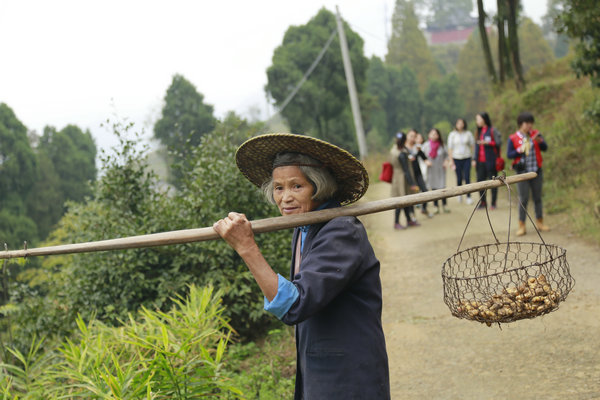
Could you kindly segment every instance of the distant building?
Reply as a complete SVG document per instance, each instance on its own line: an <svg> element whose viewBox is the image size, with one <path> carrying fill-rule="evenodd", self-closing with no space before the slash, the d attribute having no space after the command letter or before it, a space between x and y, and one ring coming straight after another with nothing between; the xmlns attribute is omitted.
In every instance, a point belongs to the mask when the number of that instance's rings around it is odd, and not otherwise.
<svg viewBox="0 0 600 400"><path fill-rule="evenodd" d="M470 27L458 28L443 30L426 30L425 35L429 45L436 45L440 46L452 44L456 44L461 45L466 43L471 33L476 29L475 25Z"/></svg>

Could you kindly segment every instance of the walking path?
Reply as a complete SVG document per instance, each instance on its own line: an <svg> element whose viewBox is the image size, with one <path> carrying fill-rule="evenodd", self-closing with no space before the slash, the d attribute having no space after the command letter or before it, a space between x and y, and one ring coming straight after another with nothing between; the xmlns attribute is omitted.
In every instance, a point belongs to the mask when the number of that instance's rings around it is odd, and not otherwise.
<svg viewBox="0 0 600 400"><path fill-rule="evenodd" d="M545 241L566 248L571 272L576 282L573 290L559 309L544 316L491 327L479 323L453 317L444 302L441 275L441 264L456 252L459 241L473 207L452 198L449 202L450 214L437 215L432 219L417 213L421 226L399 231L393 230L393 210L361 217L368 230L370 239L380 260L384 302L383 321L390 364L392 399L600 399L600 248L585 243L554 224L557 220L547 216L546 221L554 229L543 235ZM474 215L461 249L494 242L484 211L480 210ZM499 209L490 212L492 224L500 240L505 242L508 231L508 205L506 188L499 189ZM389 184L373 183L365 197L366 201L389 197ZM529 224L528 234L518 241L539 242L539 238ZM517 209L513 205L512 232L516 231Z"/></svg>

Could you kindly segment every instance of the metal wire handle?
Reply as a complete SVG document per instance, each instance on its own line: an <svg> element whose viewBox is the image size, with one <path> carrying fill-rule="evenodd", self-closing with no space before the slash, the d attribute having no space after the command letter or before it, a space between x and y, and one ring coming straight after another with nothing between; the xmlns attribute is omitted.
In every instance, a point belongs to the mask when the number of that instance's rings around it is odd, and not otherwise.
<svg viewBox="0 0 600 400"><path fill-rule="evenodd" d="M512 218L512 211L511 190L510 186L506 181L506 173L501 170L501 176L492 177L493 180L500 180L507 187L509 204L509 220L508 229L507 246L505 254L503 271L506 272L506 267L510 245L511 222ZM550 255L550 259L553 259L552 253L548 247L536 225L527 210L523 205L520 198L518 197L519 204L525 211L528 218L534 227L542 243ZM483 198L481 195L479 200L476 204L468 220L464 230L457 248L457 252L458 254L468 227L475 212L479 207ZM501 244L497 237L493 228L489 215L488 207L486 202L485 206L486 216L496 244ZM485 192L487 195L487 188Z"/></svg>

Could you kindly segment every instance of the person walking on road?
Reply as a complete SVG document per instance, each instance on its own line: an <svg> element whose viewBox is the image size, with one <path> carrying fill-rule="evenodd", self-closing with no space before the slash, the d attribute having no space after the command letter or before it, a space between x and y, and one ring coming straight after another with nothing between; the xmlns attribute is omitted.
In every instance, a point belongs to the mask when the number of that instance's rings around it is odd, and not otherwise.
<svg viewBox="0 0 600 400"><path fill-rule="evenodd" d="M449 134L447 146L450 163L451 168L455 170L457 179L457 186L463 185L463 180L465 184L470 184L471 162L475 145L475 141L472 133L467 130L467 123L463 118L459 118L455 124L455 129ZM470 193L466 195L466 204L471 205L473 201ZM458 197L459 202L463 201L461 196Z"/></svg>
<svg viewBox="0 0 600 400"><path fill-rule="evenodd" d="M419 166L419 158L425 161L427 160L427 156L423 152L421 146L416 143L416 140L418 133L415 129L411 129L407 134L406 147L410 153L409 158L412 163L413 167L413 171L414 177L418 187L422 192L426 192L428 190ZM430 219L434 216L427 209L427 203L423 203L421 206L421 213L427 215Z"/></svg>
<svg viewBox="0 0 600 400"><path fill-rule="evenodd" d="M542 152L547 150L548 146L541 133L537 130L533 129L534 117L530 112L523 112L517 116L518 130L509 137L507 148L507 157L514 160L512 164L514 170L519 174L529 172L537 172L537 177L527 181L520 182L517 184L520 202L524 206L519 208L519 227L516 233L518 237L526 234L526 211L530 192L533 199L536 219L536 226L539 231L547 231L551 228L544 224L543 214L542 193L543 179L542 160Z"/></svg>
<svg viewBox="0 0 600 400"><path fill-rule="evenodd" d="M432 128L428 135L428 140L423 147L423 152L428 156L427 167L427 177L428 187L432 190L442 189L446 187L446 167L448 159L448 154L444 146L443 140L440 131L436 128ZM442 205L442 209L444 213L448 213L451 211L447 207L447 202L446 198L441 199ZM440 214L440 209L438 200L434 200L434 205L436 209L435 214Z"/></svg>
<svg viewBox="0 0 600 400"><path fill-rule="evenodd" d="M476 168L477 176L477 181L479 182L491 179L496 175L496 160L501 144L501 136L499 131L492 126L491 120L487 112L482 112L476 115L477 133L477 138L475 152L475 160L473 163ZM491 211L497 208L497 188L491 189L492 194ZM486 191L480 191L481 203L480 208L487 208L486 197Z"/></svg>
<svg viewBox="0 0 600 400"><path fill-rule="evenodd" d="M409 153L405 146L407 135L401 131L396 134L396 143L391 147L389 161L392 165L393 169L390 197L404 196L413 193L417 193L419 189L415 181L413 174L413 165L409 160ZM406 226L400 225L400 216L402 209L395 209L394 226L395 229L404 229L408 226L416 226L417 224L414 220L414 208L411 206L403 208L407 222Z"/></svg>

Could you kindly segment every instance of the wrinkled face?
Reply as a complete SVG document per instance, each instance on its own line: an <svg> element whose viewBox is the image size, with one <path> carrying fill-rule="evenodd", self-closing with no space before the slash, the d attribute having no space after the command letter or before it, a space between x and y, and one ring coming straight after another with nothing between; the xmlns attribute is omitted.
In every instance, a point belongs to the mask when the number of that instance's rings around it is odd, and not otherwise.
<svg viewBox="0 0 600 400"><path fill-rule="evenodd" d="M273 197L282 215L288 215L304 213L316 209L320 203L311 199L314 192L314 188L310 182L301 171L298 166L282 166L274 169L272 173L273 181Z"/></svg>
<svg viewBox="0 0 600 400"><path fill-rule="evenodd" d="M476 115L476 123L478 127L483 127L485 125L485 121L480 115Z"/></svg>

